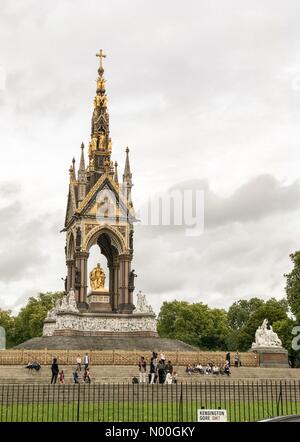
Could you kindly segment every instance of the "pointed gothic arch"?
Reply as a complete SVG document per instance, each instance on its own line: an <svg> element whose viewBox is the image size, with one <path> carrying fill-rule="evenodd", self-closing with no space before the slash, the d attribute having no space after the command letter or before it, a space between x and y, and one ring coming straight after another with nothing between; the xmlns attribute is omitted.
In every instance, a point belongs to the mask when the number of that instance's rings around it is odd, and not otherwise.
<svg viewBox="0 0 300 442"><path fill-rule="evenodd" d="M126 248L126 246L124 238L121 234L117 228L107 224L103 224L105 225L96 226L86 235L83 246L83 251L89 252L90 247L95 244L96 244L100 236L106 234L110 239L112 244L117 250L119 255L127 253L128 251Z"/></svg>

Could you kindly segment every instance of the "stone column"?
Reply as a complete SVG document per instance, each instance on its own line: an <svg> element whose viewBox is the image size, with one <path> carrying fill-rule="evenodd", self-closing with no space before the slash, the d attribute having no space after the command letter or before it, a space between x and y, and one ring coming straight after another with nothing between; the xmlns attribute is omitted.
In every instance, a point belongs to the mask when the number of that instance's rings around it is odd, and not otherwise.
<svg viewBox="0 0 300 442"><path fill-rule="evenodd" d="M119 282L120 270L120 266L118 260L114 260L113 267L113 276L114 280L113 287L113 310L116 311L118 310L119 301L120 295L119 290Z"/></svg>
<svg viewBox="0 0 300 442"><path fill-rule="evenodd" d="M75 284L75 260L73 259L69 259L66 261L67 267L67 293L72 287L74 290Z"/></svg>
<svg viewBox="0 0 300 442"><path fill-rule="evenodd" d="M85 252L80 252L78 253L77 254L77 259L76 261L77 267L80 273L80 277L79 281L76 286L78 293L78 300L79 306L83 307L87 307L86 302L87 304L87 291L88 283L87 266L87 262L89 255L89 253Z"/></svg>
<svg viewBox="0 0 300 442"><path fill-rule="evenodd" d="M122 313L132 313L134 307L132 303L131 297L129 293L128 282L129 284L129 273L131 257L130 255L119 255L120 267L120 298L119 311Z"/></svg>
<svg viewBox="0 0 300 442"><path fill-rule="evenodd" d="M108 263L109 275L109 293L111 309L113 310L113 306L114 298L113 293L114 295L114 269L113 265Z"/></svg>

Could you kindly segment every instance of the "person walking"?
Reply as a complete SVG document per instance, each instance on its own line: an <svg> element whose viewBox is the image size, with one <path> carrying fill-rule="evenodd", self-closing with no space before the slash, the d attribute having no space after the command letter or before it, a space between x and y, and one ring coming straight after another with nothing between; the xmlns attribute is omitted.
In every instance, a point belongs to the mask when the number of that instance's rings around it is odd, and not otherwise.
<svg viewBox="0 0 300 442"><path fill-rule="evenodd" d="M225 363L228 363L230 367L230 352L227 352L226 356L226 360Z"/></svg>
<svg viewBox="0 0 300 442"><path fill-rule="evenodd" d="M239 366L239 355L238 351L237 351L234 358L234 364L235 368L238 368Z"/></svg>
<svg viewBox="0 0 300 442"><path fill-rule="evenodd" d="M82 359L80 355L78 354L77 358L76 359L77 368L78 368L80 372L81 370Z"/></svg>
<svg viewBox="0 0 300 442"><path fill-rule="evenodd" d="M84 382L85 383L86 383L90 384L91 382L90 372L88 368L86 369L85 370L83 378Z"/></svg>
<svg viewBox="0 0 300 442"><path fill-rule="evenodd" d="M155 360L152 356L150 363L150 382L148 383L153 384L154 384L156 375L156 365Z"/></svg>
<svg viewBox="0 0 300 442"><path fill-rule="evenodd" d="M86 369L90 366L89 365L90 362L88 353L87 352L84 356L83 361L85 369Z"/></svg>
<svg viewBox="0 0 300 442"><path fill-rule="evenodd" d="M78 372L79 370L80 369L76 368L73 374L73 379L75 384L79 384L79 376Z"/></svg>
<svg viewBox="0 0 300 442"><path fill-rule="evenodd" d="M142 383L146 383L146 362L144 357L142 356L140 360L138 365L139 367L139 373L140 377L139 382Z"/></svg>
<svg viewBox="0 0 300 442"><path fill-rule="evenodd" d="M56 384L57 379L59 372L59 368L57 362L57 358L54 358L51 367L52 376L51 380L51 384Z"/></svg>
<svg viewBox="0 0 300 442"><path fill-rule="evenodd" d="M61 372L59 374L59 382L60 384L64 384L65 383L65 379L64 372L62 369Z"/></svg>

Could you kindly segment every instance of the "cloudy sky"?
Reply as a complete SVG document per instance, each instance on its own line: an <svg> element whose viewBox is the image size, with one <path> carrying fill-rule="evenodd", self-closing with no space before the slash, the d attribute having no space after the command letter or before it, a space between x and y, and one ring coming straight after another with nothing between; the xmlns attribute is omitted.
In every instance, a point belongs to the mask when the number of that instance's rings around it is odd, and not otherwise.
<svg viewBox="0 0 300 442"><path fill-rule="evenodd" d="M18 310L29 297L41 291L62 289L61 277L65 275L64 256L64 235L59 232L63 226L68 184L68 169L73 156L79 157L81 141L88 143L93 100L98 63L95 54L101 46L107 54L105 65L114 160L118 160L122 173L125 146L130 146L134 183L133 195L136 208L158 192L166 192L169 188L203 189L205 193L205 231L200 237L187 237L183 228L153 227L136 227L134 267L138 276L135 287L147 293L156 311L164 300L177 299L208 302L211 306L228 307L234 300L255 296L280 298L284 293L284 273L292 269L288 254L300 248L300 27L300 5L298 1L256 0L190 0L184 4L177 0L98 0L76 1L0 0L0 275L0 307Z"/></svg>

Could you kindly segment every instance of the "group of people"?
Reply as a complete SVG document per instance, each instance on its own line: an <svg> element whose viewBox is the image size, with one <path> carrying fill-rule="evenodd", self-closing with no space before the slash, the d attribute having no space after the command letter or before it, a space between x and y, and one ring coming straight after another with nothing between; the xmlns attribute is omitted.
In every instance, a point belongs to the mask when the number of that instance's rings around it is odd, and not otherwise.
<svg viewBox="0 0 300 442"><path fill-rule="evenodd" d="M242 366L242 365L239 353L237 350L234 356L234 367L237 368ZM230 352L227 352L226 357L226 362L230 367L231 363L231 357Z"/></svg>
<svg viewBox="0 0 300 442"><path fill-rule="evenodd" d="M80 374L82 370L82 365L84 370L83 377L83 383L91 383L91 379L89 367L90 361L89 355L86 353L82 359L80 355L77 356L76 361L76 367L73 373L73 380L75 384L80 384ZM56 384L58 378L60 384L65 384L65 375L63 370L60 371L58 365L57 358L54 358L51 367L51 371L52 375L51 380L51 384Z"/></svg>
<svg viewBox="0 0 300 442"><path fill-rule="evenodd" d="M160 353L160 358L158 358L158 353L153 352L151 357L148 376L148 380L149 384L153 384L157 383L162 384L173 384L177 383L177 374L170 360L166 362L166 358L164 353ZM139 369L139 383L147 383L147 364L145 358L142 356L139 361L138 365Z"/></svg>
<svg viewBox="0 0 300 442"><path fill-rule="evenodd" d="M190 375L194 374L192 373L197 373L211 375L209 374L216 375L230 375L230 367L226 362L223 366L219 366L213 363L209 363L205 366L200 365L202 364L194 365L196 364L190 365L189 364L186 368L186 373Z"/></svg>
<svg viewBox="0 0 300 442"><path fill-rule="evenodd" d="M226 357L225 363L220 365L211 362L206 365L207 366L202 366L201 364L195 365L197 364L189 365L186 368L186 372L190 375L194 373L206 374L221 375L225 375L229 376L231 374L230 370L231 362L231 357L230 352L227 352ZM234 356L234 367L237 368L241 366L241 362L239 352L237 351Z"/></svg>

